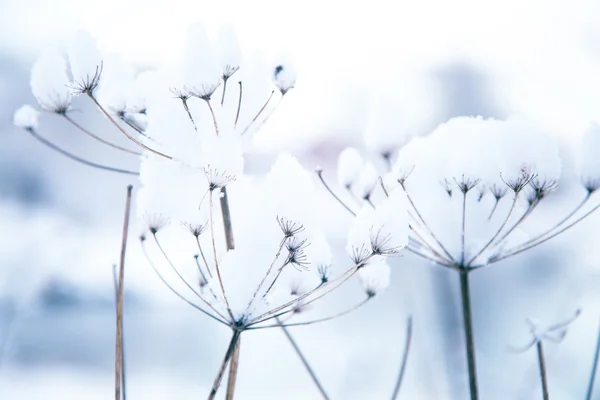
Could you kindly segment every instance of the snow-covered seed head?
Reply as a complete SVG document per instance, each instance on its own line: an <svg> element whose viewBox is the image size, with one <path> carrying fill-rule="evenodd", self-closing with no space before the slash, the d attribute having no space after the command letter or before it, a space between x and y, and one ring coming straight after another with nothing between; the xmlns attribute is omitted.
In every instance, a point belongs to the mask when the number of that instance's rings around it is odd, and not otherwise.
<svg viewBox="0 0 600 400"><path fill-rule="evenodd" d="M285 237L292 237L301 232L305 229L303 225L286 218L277 216L277 221L280 228L284 234Z"/></svg>
<svg viewBox="0 0 600 400"><path fill-rule="evenodd" d="M497 201L498 201L503 197L505 196L509 189L505 186L494 183L495 184L491 184L490 191Z"/></svg>
<svg viewBox="0 0 600 400"><path fill-rule="evenodd" d="M287 241L285 246L288 251L288 257L285 264L290 264L294 266L299 268L306 269L306 266L310 264L306 255L305 250L308 245L307 239L300 239L296 237L292 237Z"/></svg>
<svg viewBox="0 0 600 400"><path fill-rule="evenodd" d="M364 162L362 157L356 148L345 148L340 154L338 158L337 174L338 176L338 183L345 188L349 189L359 176L363 168Z"/></svg>
<svg viewBox="0 0 600 400"><path fill-rule="evenodd" d="M191 96L191 95L187 89L183 88L178 88L172 87L168 89L174 96L174 97L182 100L183 101L187 101Z"/></svg>
<svg viewBox="0 0 600 400"><path fill-rule="evenodd" d="M455 182L459 189L464 195L479 184L481 180L477 178L466 178L463 174L462 177L459 179L454 178Z"/></svg>
<svg viewBox="0 0 600 400"><path fill-rule="evenodd" d="M194 96L206 101L210 101L212 97L215 92L219 87L221 83L220 82L213 84L205 84L194 86L188 89L189 96Z"/></svg>
<svg viewBox="0 0 600 400"><path fill-rule="evenodd" d="M278 88L282 95L285 95L290 89L294 88L296 81L296 76L295 72L291 66L287 65L279 64L273 70L273 79L277 88Z"/></svg>
<svg viewBox="0 0 600 400"><path fill-rule="evenodd" d="M207 222L203 224L194 224L186 222L181 223L193 236L197 238L199 237L205 232L208 225L208 222Z"/></svg>
<svg viewBox="0 0 600 400"><path fill-rule="evenodd" d="M70 80L67 74L66 61L62 54L57 49L49 48L40 55L32 68L30 84L32 92L41 108L45 110L59 114L64 114L70 109L71 94L68 87Z"/></svg>
<svg viewBox="0 0 600 400"><path fill-rule="evenodd" d="M322 283L325 283L329 281L329 278L331 274L332 265L330 264L321 264L317 265L317 271L318 275L321 280Z"/></svg>
<svg viewBox="0 0 600 400"><path fill-rule="evenodd" d="M29 105L24 105L15 111L13 118L13 124L18 127L31 131L37 129L38 125L39 118L40 112L36 110L36 109Z"/></svg>
<svg viewBox="0 0 600 400"><path fill-rule="evenodd" d="M533 179L530 183L531 189L527 195L527 200L531 206L535 202L539 202L558 187L558 182L554 180L545 180Z"/></svg>
<svg viewBox="0 0 600 400"><path fill-rule="evenodd" d="M102 57L97 47L96 39L88 32L83 30L76 33L73 37L69 45L68 52L68 56L73 79L71 86L75 94L92 94L99 84L103 69L103 62Z"/></svg>
<svg viewBox="0 0 600 400"><path fill-rule="evenodd" d="M381 257L373 261L367 262L365 266L358 271L358 275L361 283L368 297L373 297L388 287L390 283L390 275L391 273L389 265Z"/></svg>
<svg viewBox="0 0 600 400"><path fill-rule="evenodd" d="M209 190L213 191L216 189L222 188L236 180L236 177L225 172L219 171L215 169L208 165L204 170L207 179Z"/></svg>
<svg viewBox="0 0 600 400"><path fill-rule="evenodd" d="M161 214L146 214L144 217L148 230L154 235L168 225L169 219Z"/></svg>
<svg viewBox="0 0 600 400"><path fill-rule="evenodd" d="M514 191L515 195L520 192L537 176L532 173L530 167L523 166L521 169L520 174L515 178L505 180L501 175L500 177L507 186Z"/></svg>
<svg viewBox="0 0 600 400"><path fill-rule="evenodd" d="M449 195L447 196L452 197L452 187L451 182L444 178L440 183L444 189L444 191Z"/></svg>
<svg viewBox="0 0 600 400"><path fill-rule="evenodd" d="M373 254L371 248L365 244L361 244L363 245L353 247L350 254L351 258L355 265L359 266L359 268L363 266L364 262Z"/></svg>

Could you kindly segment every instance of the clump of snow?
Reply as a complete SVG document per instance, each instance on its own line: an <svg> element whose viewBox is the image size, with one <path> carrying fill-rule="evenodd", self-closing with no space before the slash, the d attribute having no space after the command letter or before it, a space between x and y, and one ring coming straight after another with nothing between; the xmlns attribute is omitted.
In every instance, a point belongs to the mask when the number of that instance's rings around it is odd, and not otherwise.
<svg viewBox="0 0 600 400"><path fill-rule="evenodd" d="M203 24L196 23L191 25L186 36L185 49L183 64L183 71L184 87L192 94L199 97L210 97L221 83L221 69L219 64L216 50L210 40Z"/></svg>
<svg viewBox="0 0 600 400"><path fill-rule="evenodd" d="M295 86L297 78L297 74L295 69L292 63L285 58L273 68L273 81L283 96L291 89Z"/></svg>
<svg viewBox="0 0 600 400"><path fill-rule="evenodd" d="M597 155L600 148L600 124L596 123L592 123L588 128L581 142L577 160L579 177L587 189L592 191L600 187L600 157Z"/></svg>
<svg viewBox="0 0 600 400"><path fill-rule="evenodd" d="M98 82L103 68L102 56L97 46L97 41L88 31L80 30L72 37L68 47L68 56L71 72L74 82L74 86L78 89L93 89Z"/></svg>
<svg viewBox="0 0 600 400"><path fill-rule="evenodd" d="M242 61L242 54L235 28L230 24L222 24L218 30L217 35L218 52L223 76L229 77L240 68Z"/></svg>
<svg viewBox="0 0 600 400"><path fill-rule="evenodd" d="M377 259L371 260L358 270L358 274L361 284L367 295L367 296L372 297L378 294L387 288L390 283L391 268L384 258L378 257Z"/></svg>
<svg viewBox="0 0 600 400"><path fill-rule="evenodd" d="M13 122L17 127L27 129L37 129L40 112L36 110L36 109L29 105L24 105L15 111L13 118Z"/></svg>
<svg viewBox="0 0 600 400"><path fill-rule="evenodd" d="M70 90L68 86L70 80L67 74L66 65L66 61L62 54L55 48L48 48L37 59L32 69L31 74L30 84L32 92L41 108L48 111L57 112L64 112L69 108L71 99Z"/></svg>
<svg viewBox="0 0 600 400"><path fill-rule="evenodd" d="M357 179L363 168L364 162L362 157L356 148L345 148L340 154L338 158L337 169L338 183L342 186L349 189Z"/></svg>
<svg viewBox="0 0 600 400"><path fill-rule="evenodd" d="M364 167L356 179L352 187L353 192L361 199L369 199L378 182L379 174L373 163L367 162Z"/></svg>

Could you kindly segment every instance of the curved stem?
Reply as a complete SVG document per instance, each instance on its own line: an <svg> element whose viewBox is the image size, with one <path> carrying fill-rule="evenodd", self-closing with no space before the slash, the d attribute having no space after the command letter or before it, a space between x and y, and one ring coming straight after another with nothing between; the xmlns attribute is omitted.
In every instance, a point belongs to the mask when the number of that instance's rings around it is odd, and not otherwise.
<svg viewBox="0 0 600 400"><path fill-rule="evenodd" d="M98 164L87 160L73 154L65 150L58 146L41 136L38 132L31 128L30 129L26 129L34 138L46 146L68 158L72 160L91 167L112 172L138 176L140 174L137 172L131 171Z"/></svg>
<svg viewBox="0 0 600 400"><path fill-rule="evenodd" d="M108 146L118 150L138 156L142 155L141 153L121 147L98 136L86 129L75 121L65 113L59 115L63 116L69 123L70 123L78 129L85 134L102 143Z"/></svg>
<svg viewBox="0 0 600 400"><path fill-rule="evenodd" d="M316 172L321 182L329 193L337 200L339 204L341 204L348 212L354 216L356 216L356 213L339 198L332 190L329 186L324 179L322 175L323 170L317 170Z"/></svg>
<svg viewBox="0 0 600 400"><path fill-rule="evenodd" d="M296 342L291 335L289 331L285 325L281 324L281 321L277 317L278 326L280 326L286 337L294 349L296 353L299 357L305 368L319 391L324 400L330 400L322 385L308 361L304 355Z"/></svg>
<svg viewBox="0 0 600 400"><path fill-rule="evenodd" d="M273 96L275 91L273 90L265 103L252 120L246 128L242 131L241 135L244 135L256 121L259 117L264 111L268 105ZM241 96L241 90L240 92L240 98Z"/></svg>
<svg viewBox="0 0 600 400"><path fill-rule="evenodd" d="M277 316L277 324L268 325L248 328L250 330L263 329L267 328L280 327L286 327L301 326L310 325L316 323L324 322L339 318L352 312L358 309L367 303L371 299L375 296L370 296L353 306L343 311L330 316L310 321L306 321L294 323L289 323L283 324Z"/></svg>
<svg viewBox="0 0 600 400"><path fill-rule="evenodd" d="M136 139L124 130L113 118L101 105L93 95L92 93L86 92L90 98L94 103L100 110L113 124L116 128L130 140L139 146L155 154L163 157L168 159L172 159L172 157L151 148Z"/></svg>
<svg viewBox="0 0 600 400"><path fill-rule="evenodd" d="M396 400L397 399L406 369L408 358L412 337L412 316L409 316L407 323L406 331L406 335L403 353L399 374L397 379L391 399Z"/></svg>

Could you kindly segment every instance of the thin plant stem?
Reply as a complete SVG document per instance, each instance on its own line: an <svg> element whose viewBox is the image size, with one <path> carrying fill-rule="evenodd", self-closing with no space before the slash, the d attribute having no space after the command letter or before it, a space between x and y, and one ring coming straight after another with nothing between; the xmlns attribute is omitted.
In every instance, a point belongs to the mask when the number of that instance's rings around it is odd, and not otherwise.
<svg viewBox="0 0 600 400"><path fill-rule="evenodd" d="M351 215L356 216L356 213L339 198L332 190L326 182L323 177L322 174L323 171L319 169L316 172L321 182L324 186L327 191L338 201L338 203L342 205Z"/></svg>
<svg viewBox="0 0 600 400"><path fill-rule="evenodd" d="M210 99L206 98L204 98L205 101L208 107L211 114L212 119L216 135L219 136L219 130L217 121L216 116L213 109L211 104L210 103Z"/></svg>
<svg viewBox="0 0 600 400"><path fill-rule="evenodd" d="M123 363L123 303L124 281L124 275L125 259L127 244L131 206L131 199L133 186L129 185L127 189L125 211L123 226L118 281L116 320L116 343L115 366L115 400L123 400L121 388L122 390Z"/></svg>
<svg viewBox="0 0 600 400"><path fill-rule="evenodd" d="M528 250L546 242L559 235L566 231L586 218L594 212L599 208L600 208L600 204L598 204L579 218L564 227L558 231L551 234L551 235L544 237L548 232L537 237L535 240L539 240L524 247L522 246L518 246L515 248L506 252L505 254L490 261L490 263L494 263L500 261Z"/></svg>
<svg viewBox="0 0 600 400"><path fill-rule="evenodd" d="M184 108L187 113L188 117L190 120L193 126L195 131L197 131L197 127L194 120L188 105L187 102L187 98L185 97L181 97L182 103Z"/></svg>
<svg viewBox="0 0 600 400"><path fill-rule="evenodd" d="M467 191L463 191L462 217L461 241L461 265L464 265L465 257L465 242L466 220L466 209Z"/></svg>
<svg viewBox="0 0 600 400"><path fill-rule="evenodd" d="M542 388L543 398L545 400L549 400L549 396L547 380L546 368L544 355L543 350L543 346L541 340L537 340L536 347L540 372L540 376Z"/></svg>
<svg viewBox="0 0 600 400"><path fill-rule="evenodd" d="M34 138L43 144L51 149L72 160L85 165L95 168L108 171L113 172L137 176L140 174L137 172L127 170L103 165L92 162L75 155L65 150L46 139L40 135L37 131L32 128L28 128L30 129L26 129Z"/></svg>
<svg viewBox="0 0 600 400"><path fill-rule="evenodd" d="M132 122L131 121L131 120L127 118L123 115L119 115L120 120L122 121L141 135L143 136L147 136L142 129Z"/></svg>
<svg viewBox="0 0 600 400"><path fill-rule="evenodd" d="M404 346L402 359L398 376L391 399L396 400L398 397L401 386L404 376L406 369L411 343L413 326L412 321L412 316L409 316L407 321L406 334Z"/></svg>
<svg viewBox="0 0 600 400"><path fill-rule="evenodd" d="M158 240L156 233L153 233L153 237L157 246L165 259L175 273L191 292L192 292L204 303L218 315L222 318L225 319L225 318L212 304L205 300L201 294L193 288L181 274L175 266Z"/></svg>
<svg viewBox="0 0 600 400"><path fill-rule="evenodd" d="M121 147L98 136L86 129L78 123L65 113L59 115L61 115L70 123L78 129L85 134L102 143L108 146L118 150L138 156L142 154L141 153Z"/></svg>
<svg viewBox="0 0 600 400"><path fill-rule="evenodd" d="M491 220L496 210L500 200L500 198L496 197L495 199L495 203L488 217L488 220Z"/></svg>
<svg viewBox="0 0 600 400"><path fill-rule="evenodd" d="M277 261L279 258L281 254L281 252L287 240L287 237L284 237L281 241L276 254L267 271L265 275L259 284L248 304L247 309L249 309L254 301L272 270L274 265Z"/></svg>
<svg viewBox="0 0 600 400"><path fill-rule="evenodd" d="M124 334L124 328L123 330L121 338L122 339L121 344L121 350L122 348L121 356L121 360L120 360L122 368L121 369L121 377L122 399L126 400L126 375L125 370L126 372L125 359L125 352L124 341L125 343ZM113 279L115 299L115 310L118 310L117 304L118 306L119 286L117 268L117 264L113 264Z"/></svg>
<svg viewBox="0 0 600 400"><path fill-rule="evenodd" d="M225 234L227 250L233 250L235 247L234 237L232 225L231 215L226 187L222 187L221 190L222 195L220 198L220 203Z"/></svg>
<svg viewBox="0 0 600 400"><path fill-rule="evenodd" d="M355 305L343 311L327 317L321 318L315 320L299 322L295 323L286 323L284 324L276 317L277 323L275 324L248 328L248 330L263 329L267 328L280 327L282 326L287 327L298 326L302 326L329 321L346 315L360 308L366 304L370 300L375 296L369 296Z"/></svg>
<svg viewBox="0 0 600 400"><path fill-rule="evenodd" d="M97 100L92 93L86 92L90 98L94 103L116 128L130 140L139 146L155 154L168 159L172 159L172 157L151 148L139 141L124 130L114 119L102 106Z"/></svg>
<svg viewBox="0 0 600 400"><path fill-rule="evenodd" d="M470 259L466 266L470 266L480 255L494 243L496 239L501 233L507 224L515 208L518 198L519 192L516 192L511 206L507 215L503 222L499 228L489 241L483 246L477 254Z"/></svg>
<svg viewBox="0 0 600 400"><path fill-rule="evenodd" d="M213 203L213 194L212 189L209 195L209 210L210 226L211 240L213 251L215 266L217 277L224 301L226 305L227 310L233 324L234 319L225 291L219 267L218 258L216 247L215 236L214 232Z"/></svg>
<svg viewBox="0 0 600 400"><path fill-rule="evenodd" d="M281 328L285 335L299 357L305 368L319 391L324 400L329 400L329 397L323 387L316 374L308 362L308 361L301 350L289 331L286 326L282 324L280 319L276 318L277 323Z"/></svg>
<svg viewBox="0 0 600 400"><path fill-rule="evenodd" d="M213 277L208 263L202 248L199 237L197 236L196 235L196 240L199 251L207 270L209 277L211 278Z"/></svg>
<svg viewBox="0 0 600 400"><path fill-rule="evenodd" d="M239 91L238 104L237 108L235 121L234 123L234 127L237 127L237 125L241 109L242 98L243 92L242 85L242 81L240 81L238 82L239 86Z"/></svg>
<svg viewBox="0 0 600 400"><path fill-rule="evenodd" d="M215 320L227 326L231 324L223 320L205 310L182 295L170 285L158 270L152 261L147 252L145 243L142 239L141 243L143 252L146 259L153 269L156 274L163 283L178 297L189 305Z"/></svg>
<svg viewBox="0 0 600 400"><path fill-rule="evenodd" d="M217 375L215 379L210 393L207 400L214 400L215 397L220 386L227 367L232 356L235 348L239 339L241 333L239 330L235 329L224 358L218 371Z"/></svg>
<svg viewBox="0 0 600 400"><path fill-rule="evenodd" d="M595 380L599 362L600 354L600 326L599 328L593 362L586 396L586 400L592 400L592 396L594 389Z"/></svg>
<svg viewBox="0 0 600 400"><path fill-rule="evenodd" d="M241 346L241 337L239 337L235 347L230 361L228 381L226 395L226 400L233 400L234 397L236 384L239 365L239 361Z"/></svg>
<svg viewBox="0 0 600 400"><path fill-rule="evenodd" d="M404 183L401 183L401 186L405 193L409 202L422 224L431 236L449 259L453 262L455 261L453 257L429 227L422 216L411 197Z"/></svg>
<svg viewBox="0 0 600 400"><path fill-rule="evenodd" d="M466 348L466 352L468 367L469 382L470 400L478 400L477 374L476 369L476 359L474 339L473 328L471 304L469 285L469 270L466 268L462 268L459 272L460 278L460 283L462 306L463 321L465 334Z"/></svg>
<svg viewBox="0 0 600 400"><path fill-rule="evenodd" d="M275 91L273 90L267 100L262 107L255 116L247 127L242 131L241 135L244 135L256 121L259 117L264 111L268 105L273 96Z"/></svg>

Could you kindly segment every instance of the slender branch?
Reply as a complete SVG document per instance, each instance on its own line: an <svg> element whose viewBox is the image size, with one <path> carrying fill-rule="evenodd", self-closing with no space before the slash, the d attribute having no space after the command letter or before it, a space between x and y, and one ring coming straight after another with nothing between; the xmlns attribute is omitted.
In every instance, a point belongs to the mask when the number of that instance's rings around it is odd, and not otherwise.
<svg viewBox="0 0 600 400"><path fill-rule="evenodd" d="M240 337L234 349L231 359L229 368L229 372L227 388L226 395L226 400L233 400L234 396L237 378L239 363L240 352L241 342L241 337Z"/></svg>
<svg viewBox="0 0 600 400"><path fill-rule="evenodd" d="M187 113L188 117L190 120L193 126L195 131L197 131L197 127L194 120L187 102L187 98L185 97L180 97L181 100L184 108Z"/></svg>
<svg viewBox="0 0 600 400"><path fill-rule="evenodd" d="M466 219L466 207L467 191L463 191L462 217L461 241L461 265L464 265L465 257L465 241Z"/></svg>
<svg viewBox="0 0 600 400"><path fill-rule="evenodd" d="M507 253L499 257L490 260L490 264L491 263L497 262L518 254L528 250L544 243L561 234L577 224L586 218L594 212L599 208L600 208L600 204L598 204L589 211L582 216L558 231L538 241L524 247L522 245L518 246L514 249L507 251ZM535 239L541 238L546 234L542 234Z"/></svg>
<svg viewBox="0 0 600 400"><path fill-rule="evenodd" d="M543 352L543 348L542 341L538 340L536 344L537 353L539 366L543 397L544 400L549 400L549 394L548 389L546 369L544 356Z"/></svg>
<svg viewBox="0 0 600 400"><path fill-rule="evenodd" d="M281 328L285 335L299 357L305 368L319 391L324 400L329 400L329 397L325 391L322 385L311 366L299 347L295 340L294 340L286 326L282 324L279 318L277 318L277 323Z"/></svg>
<svg viewBox="0 0 600 400"><path fill-rule="evenodd" d="M225 234L227 250L234 250L235 246L231 217L231 215L226 187L222 187L221 190L222 195L220 198L220 203Z"/></svg>
<svg viewBox="0 0 600 400"><path fill-rule="evenodd" d="M473 328L471 304L468 275L470 270L463 268L459 271L460 277L460 284L462 304L463 321L464 325L466 346L466 351L468 366L470 396L471 400L477 400L478 398L477 376L476 369L476 359L474 339Z"/></svg>
<svg viewBox="0 0 600 400"><path fill-rule="evenodd" d="M282 250L287 240L287 237L284 237L281 241L277 251L273 260L268 268L266 273L253 294L248 304L247 309L249 309L254 301L272 270L274 265L279 258Z"/></svg>
<svg viewBox="0 0 600 400"><path fill-rule="evenodd" d="M152 235L157 246L165 259L175 273L179 278L186 286L189 290L193 292L197 297L218 315L223 319L226 319L212 304L205 300L203 296L194 289L181 274L175 266L158 240L156 233L153 233Z"/></svg>
<svg viewBox="0 0 600 400"><path fill-rule="evenodd" d="M122 399L126 400L126 387L125 360L124 335L124 331L121 337L121 349L122 349L120 362L122 367L121 370L121 377ZM117 266L115 263L113 266L113 278L115 301L115 309L118 313L119 284L118 277Z"/></svg>
<svg viewBox="0 0 600 400"><path fill-rule="evenodd" d="M115 364L115 400L120 400L123 398L121 394L122 385L123 367L122 360L123 362L123 307L124 275L125 259L129 226L130 213L131 209L131 198L133 186L129 185L127 189L124 220L123 227L119 270L118 279L117 308L116 313L116 341Z"/></svg>
<svg viewBox="0 0 600 400"><path fill-rule="evenodd" d="M432 262L441 266L451 268L452 264L447 264L435 258L423 253L416 249L411 247L406 247L406 250L418 256L428 260Z"/></svg>
<svg viewBox="0 0 600 400"><path fill-rule="evenodd" d="M441 262L442 264L453 265L453 262L448 259L438 252L420 233L410 224L409 223L409 228L417 237L417 238L421 240L417 242L424 247L431 251L434 256L438 258L438 262ZM429 257L424 257L427 258Z"/></svg>
<svg viewBox="0 0 600 400"><path fill-rule="evenodd" d="M405 193L409 202L422 224L428 232L429 234L435 241L445 254L450 261L454 263L455 261L452 256L433 232L425 221L423 217L419 211L406 188L406 186L402 181L401 186Z"/></svg>
<svg viewBox="0 0 600 400"><path fill-rule="evenodd" d="M241 135L244 135L256 121L266 108L268 105L273 96L275 91L273 90L267 100L262 107L255 116L247 127L242 131Z"/></svg>
<svg viewBox="0 0 600 400"><path fill-rule="evenodd" d="M229 76L223 75L222 79L223 79L224 84L223 87L222 96L221 100L220 105L223 106L225 98L226 90L227 83Z"/></svg>
<svg viewBox="0 0 600 400"><path fill-rule="evenodd" d="M75 121L69 116L65 112L59 115L61 115L70 123L78 129L85 134L102 143L108 146L118 150L138 156L142 155L141 153L121 147L98 136L86 129Z"/></svg>
<svg viewBox="0 0 600 400"><path fill-rule="evenodd" d="M501 198L497 197L495 197L495 203L488 217L488 220L491 220L498 206L499 202Z"/></svg>
<svg viewBox="0 0 600 400"><path fill-rule="evenodd" d="M412 337L412 316L409 316L407 322L405 342L404 347L402 359L400 369L398 376L391 399L396 400L397 399L406 369L408 358Z"/></svg>
<svg viewBox="0 0 600 400"><path fill-rule="evenodd" d="M172 157L151 148L139 141L124 130L113 118L101 105L93 95L91 92L86 92L90 98L94 103L100 110L113 124L116 128L130 140L139 146L155 154L163 157L168 159L172 159Z"/></svg>
<svg viewBox="0 0 600 400"><path fill-rule="evenodd" d="M481 249L476 255L472 257L468 263L466 263L466 266L471 266L474 261L487 249L493 244L496 239L501 233L507 224L515 208L518 197L519 192L516 192L511 206L507 215L500 227L492 237Z"/></svg>
<svg viewBox="0 0 600 400"><path fill-rule="evenodd" d="M237 108L235 121L234 124L234 128L238 126L237 125L240 113L241 107L243 90L242 87L242 81L240 81L238 82L239 86L239 91L238 104Z"/></svg>
<svg viewBox="0 0 600 400"><path fill-rule="evenodd" d="M321 182L329 193L338 201L338 203L342 205L348 212L354 216L356 216L356 213L339 198L332 190L329 186L324 179L322 175L323 171L319 168L316 172Z"/></svg>
<svg viewBox="0 0 600 400"><path fill-rule="evenodd" d="M217 277L219 283L223 298L225 302L227 310L232 322L235 320L228 301L225 291L222 279L220 272L217 253L216 247L214 230L213 211L213 191L211 190L209 197L209 211L210 225L211 239L213 251L215 266Z"/></svg>
<svg viewBox="0 0 600 400"><path fill-rule="evenodd" d="M592 400L592 398L596 376L597 371L599 362L600 354L600 326L599 328L593 362L589 380L587 392L586 396L586 400Z"/></svg>
<svg viewBox="0 0 600 400"><path fill-rule="evenodd" d="M234 332L226 353L213 384L211 391L208 397L208 400L213 400L216 396L218 390L221 383L226 369L233 354L235 348L239 339L241 332L237 328Z"/></svg>
<svg viewBox="0 0 600 400"><path fill-rule="evenodd" d="M141 135L143 136L147 136L141 128L139 127L124 115L119 115L120 120L122 121Z"/></svg>
<svg viewBox="0 0 600 400"><path fill-rule="evenodd" d="M207 270L209 277L211 278L213 277L211 272L210 269L209 265L202 249L202 247L198 236L196 236L196 240L199 251Z"/></svg>
<svg viewBox="0 0 600 400"><path fill-rule="evenodd" d="M294 323L289 323L283 324L279 318L276 318L277 322L276 324L268 325L253 327L248 328L248 330L252 330L269 328L278 327L285 327L302 326L309 325L317 323L329 321L346 315L360 308L375 296L369 296L364 299L355 305L343 311L330 316L314 320Z"/></svg>
<svg viewBox="0 0 600 400"><path fill-rule="evenodd" d="M87 160L73 154L65 150L51 142L43 137L36 131L32 128L28 128L27 131L37 140L46 146L68 158L75 161L88 166L99 169L113 172L125 174L138 176L140 174L137 172L131 171L98 164Z"/></svg>
<svg viewBox="0 0 600 400"><path fill-rule="evenodd" d="M570 212L560 221L552 226L552 227L536 237L528 240L521 244L519 247L524 247L541 239L545 236L550 234L561 226L566 222L580 210L587 202L591 198L591 193L588 192L584 199Z"/></svg>
<svg viewBox="0 0 600 400"><path fill-rule="evenodd" d="M151 266L154 271L161 281L178 297L189 305L198 310L204 314L217 321L227 326L231 324L223 320L212 314L186 298L182 295L170 285L158 270L158 269L152 261L147 252L144 239L141 242L143 252L146 259Z"/></svg>
<svg viewBox="0 0 600 400"><path fill-rule="evenodd" d="M210 99L208 98L204 98L205 101L208 107L211 114L212 119L216 135L219 136L219 129L217 121L216 116L213 109L211 104L210 103Z"/></svg>

